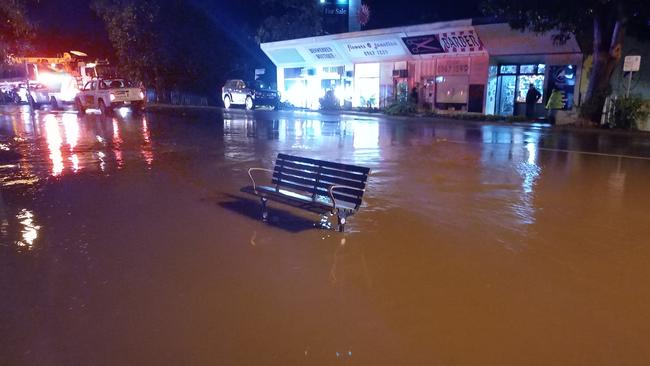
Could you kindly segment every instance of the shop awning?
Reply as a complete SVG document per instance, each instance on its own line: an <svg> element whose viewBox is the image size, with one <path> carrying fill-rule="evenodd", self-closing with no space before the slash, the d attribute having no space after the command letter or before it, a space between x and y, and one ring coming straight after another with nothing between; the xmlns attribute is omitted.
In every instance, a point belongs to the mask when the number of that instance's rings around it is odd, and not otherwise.
<svg viewBox="0 0 650 366"><path fill-rule="evenodd" d="M260 44L262 49L277 67L300 67L320 65L322 66L377 62L415 60L434 57L479 54L488 54L493 57L509 58L527 56L531 59L539 59L541 56L561 59L568 55L580 55L581 51L575 39L571 38L564 44L554 44L551 32L541 35L530 32L524 32L513 30L505 23L481 25L474 25L471 19L347 33Z"/></svg>
<svg viewBox="0 0 650 366"><path fill-rule="evenodd" d="M292 40L267 43L262 43L261 48L277 66L288 67L295 67L311 65L337 65L353 63L411 60L433 57L435 55L453 55L477 53L484 53L485 49L475 30L471 25L471 19L455 21L348 33Z"/></svg>

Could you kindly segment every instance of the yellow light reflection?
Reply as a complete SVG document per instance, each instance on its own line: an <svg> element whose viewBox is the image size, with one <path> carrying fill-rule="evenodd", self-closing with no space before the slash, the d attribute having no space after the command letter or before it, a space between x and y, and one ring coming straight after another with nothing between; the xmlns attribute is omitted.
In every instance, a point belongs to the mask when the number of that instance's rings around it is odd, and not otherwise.
<svg viewBox="0 0 650 366"><path fill-rule="evenodd" d="M20 223L23 227L21 232L22 236L22 240L17 242L18 247L27 249L28 251L33 249L35 240L38 238L38 231L40 230L40 226L36 225L34 219L34 213L28 210L23 209L16 216Z"/></svg>
<svg viewBox="0 0 650 366"><path fill-rule="evenodd" d="M51 173L53 176L57 176L61 174L64 168L63 159L61 151L61 147L63 142L60 132L59 127L54 115L47 114L44 119L46 138L50 154L49 157L52 163Z"/></svg>
<svg viewBox="0 0 650 366"><path fill-rule="evenodd" d="M144 141L144 143L142 147L141 152L147 165L151 165L153 163L154 157L151 144L151 137L146 118L142 118L142 134Z"/></svg>
<svg viewBox="0 0 650 366"><path fill-rule="evenodd" d="M80 130L78 122L78 116L71 114L63 114L63 124L65 132L66 142L69 146L69 149L72 154L69 159L71 161L73 170L75 173L80 170L79 157L74 151L74 150L78 143L80 135Z"/></svg>
<svg viewBox="0 0 650 366"><path fill-rule="evenodd" d="M113 119L112 123L113 129L113 151L117 164L118 169L122 168L124 164L122 153L121 144L122 146L123 141L120 135L119 127L117 119Z"/></svg>
<svg viewBox="0 0 650 366"><path fill-rule="evenodd" d="M71 153L77 145L79 140L80 134L80 130L78 122L77 116L72 114L63 114L62 121L63 119L63 124L65 132L66 142L69 146Z"/></svg>

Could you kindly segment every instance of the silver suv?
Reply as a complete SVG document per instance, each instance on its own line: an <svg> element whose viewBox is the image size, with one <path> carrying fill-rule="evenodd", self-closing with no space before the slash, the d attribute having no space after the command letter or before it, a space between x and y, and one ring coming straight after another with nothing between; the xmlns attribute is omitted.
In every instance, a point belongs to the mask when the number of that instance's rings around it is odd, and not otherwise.
<svg viewBox="0 0 650 366"><path fill-rule="evenodd" d="M267 84L259 80L250 82L246 82L239 79L233 79L226 82L222 89L222 98L225 108L228 109L234 105L242 105L248 110L252 110L259 106L268 106L275 110L280 105L280 95L278 91L270 89Z"/></svg>

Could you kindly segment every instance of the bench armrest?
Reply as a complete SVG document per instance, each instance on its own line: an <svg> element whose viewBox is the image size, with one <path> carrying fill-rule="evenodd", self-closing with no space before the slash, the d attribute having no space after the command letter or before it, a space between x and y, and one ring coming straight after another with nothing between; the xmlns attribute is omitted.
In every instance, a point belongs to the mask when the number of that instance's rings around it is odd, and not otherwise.
<svg viewBox="0 0 650 366"><path fill-rule="evenodd" d="M343 185L333 185L329 187L328 192L329 195L333 205L332 210L333 212L336 208L336 201L333 195L333 191L337 189L351 189L360 190L357 188L351 187ZM361 189L361 191L365 192L365 189Z"/></svg>
<svg viewBox="0 0 650 366"><path fill-rule="evenodd" d="M253 177L252 172L255 171L264 171L273 173L273 170L262 168L251 168L248 170L248 174L251 180L253 185L253 189L256 195L258 193L256 189L256 183Z"/></svg>

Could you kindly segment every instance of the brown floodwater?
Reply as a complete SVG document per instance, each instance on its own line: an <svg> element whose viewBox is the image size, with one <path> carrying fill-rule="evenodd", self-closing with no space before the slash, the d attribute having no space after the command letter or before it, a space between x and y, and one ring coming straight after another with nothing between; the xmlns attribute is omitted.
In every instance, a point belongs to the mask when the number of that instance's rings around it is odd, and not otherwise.
<svg viewBox="0 0 650 366"><path fill-rule="evenodd" d="M244 111L149 114L137 117L121 110L113 117L41 111L31 116L24 108L2 107L0 117L0 365L650 365L650 139L648 135L554 130L542 125L517 126L297 112ZM259 202L239 190L248 183L248 167L271 167L278 152L371 167L372 172L361 211L349 220L346 234L313 228L319 217L272 202L270 223L259 222Z"/></svg>

